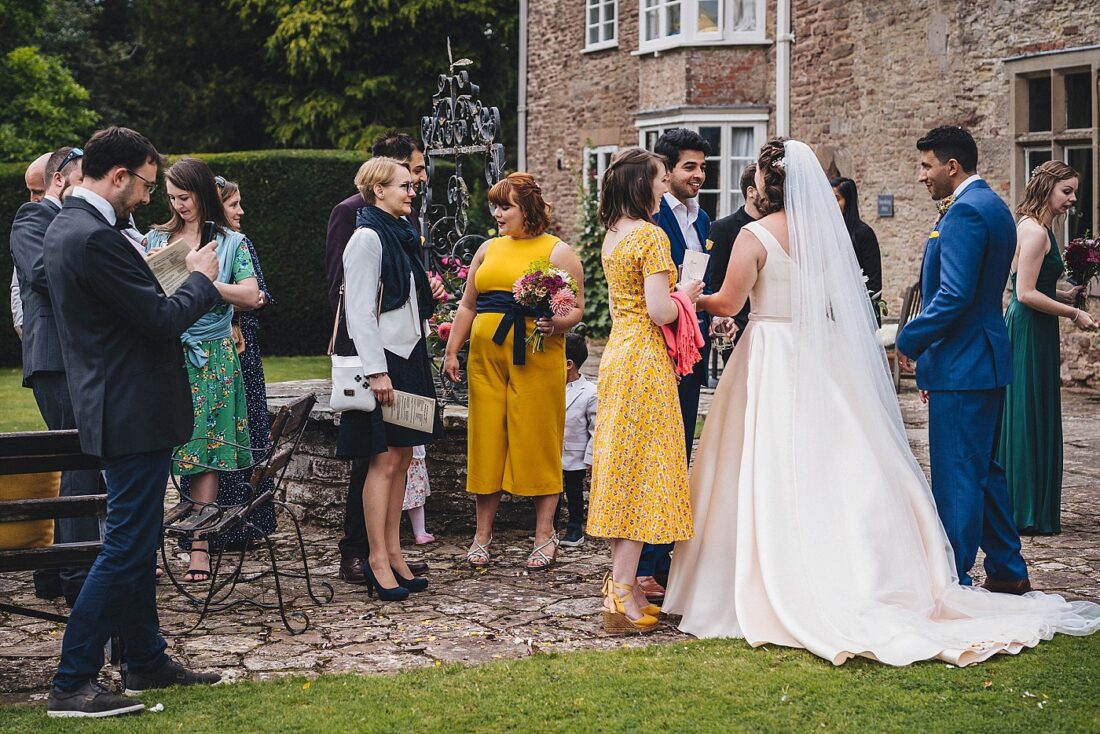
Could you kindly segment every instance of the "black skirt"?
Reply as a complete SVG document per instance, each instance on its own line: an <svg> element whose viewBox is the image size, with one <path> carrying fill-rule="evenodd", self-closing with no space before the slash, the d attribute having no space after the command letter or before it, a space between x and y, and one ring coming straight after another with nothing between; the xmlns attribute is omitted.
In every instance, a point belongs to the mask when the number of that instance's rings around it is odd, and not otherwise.
<svg viewBox="0 0 1100 734"><path fill-rule="evenodd" d="M389 447L412 447L430 444L441 435L442 427L441 410L437 402L434 427L431 433L385 423L379 406L372 412L356 411L344 411L341 417L336 453L339 458L368 458L387 451ZM433 378L433 365L427 350L426 341L421 338L407 360L386 350L385 354L388 374L395 390L437 399Z"/></svg>

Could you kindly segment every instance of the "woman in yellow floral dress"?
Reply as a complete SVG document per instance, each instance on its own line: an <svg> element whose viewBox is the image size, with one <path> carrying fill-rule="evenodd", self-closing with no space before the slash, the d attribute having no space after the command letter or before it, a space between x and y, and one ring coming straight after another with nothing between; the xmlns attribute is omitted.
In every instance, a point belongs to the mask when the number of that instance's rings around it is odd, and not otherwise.
<svg viewBox="0 0 1100 734"><path fill-rule="evenodd" d="M611 538L612 571L604 585L604 629L610 633L626 634L649 631L656 625L659 608L649 604L634 583L643 543L669 543L693 537L684 437L673 364L659 327L676 321L678 309L670 294L677 274L666 235L650 219L667 187L667 170L661 157L638 148L624 149L611 163L602 182L599 216L607 231L601 252L611 303L613 322L610 338L601 359L598 387L600 401L596 421L588 529L590 535ZM702 282L696 281L681 287L694 302L702 292Z"/></svg>

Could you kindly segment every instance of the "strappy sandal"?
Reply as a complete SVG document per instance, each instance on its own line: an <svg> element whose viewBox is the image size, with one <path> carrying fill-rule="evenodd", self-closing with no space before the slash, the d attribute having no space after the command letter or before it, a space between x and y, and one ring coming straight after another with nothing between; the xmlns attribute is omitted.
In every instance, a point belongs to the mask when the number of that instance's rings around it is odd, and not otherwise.
<svg viewBox="0 0 1100 734"><path fill-rule="evenodd" d="M603 626L606 633L612 635L644 634L655 629L659 619L642 609L642 616L636 620L630 618L626 613L625 600L629 599L633 593L633 586L616 582L608 575L605 580L602 592L606 601L610 604L610 609L603 605Z"/></svg>
<svg viewBox="0 0 1100 734"><path fill-rule="evenodd" d="M189 568L182 577L183 582L188 583L203 583L209 581L211 577L211 571L209 567L210 552L206 549L200 549L192 547L190 552L192 556L196 553L205 553L208 559L208 569L193 569Z"/></svg>
<svg viewBox="0 0 1100 734"><path fill-rule="evenodd" d="M550 568L556 563L556 553L558 546L558 535L554 532L549 539L543 543L535 547L525 562L525 568L528 570L545 570ZM553 554L548 556L544 549L552 544L553 548Z"/></svg>
<svg viewBox="0 0 1100 734"><path fill-rule="evenodd" d="M473 568L485 568L489 566L491 557L488 547L492 542L492 535L484 545L477 541L475 536L471 546L466 555L466 562Z"/></svg>

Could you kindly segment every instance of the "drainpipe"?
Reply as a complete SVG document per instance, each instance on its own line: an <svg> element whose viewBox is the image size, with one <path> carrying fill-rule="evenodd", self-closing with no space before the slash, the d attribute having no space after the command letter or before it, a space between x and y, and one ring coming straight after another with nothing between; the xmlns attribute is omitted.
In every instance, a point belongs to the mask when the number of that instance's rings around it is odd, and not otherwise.
<svg viewBox="0 0 1100 734"><path fill-rule="evenodd" d="M777 136L790 137L790 61L791 47L794 37L791 31L791 0L777 0L776 41L776 132Z"/></svg>
<svg viewBox="0 0 1100 734"><path fill-rule="evenodd" d="M517 110L517 171L527 171L527 71L528 49L528 0L520 0L519 13L518 87Z"/></svg>

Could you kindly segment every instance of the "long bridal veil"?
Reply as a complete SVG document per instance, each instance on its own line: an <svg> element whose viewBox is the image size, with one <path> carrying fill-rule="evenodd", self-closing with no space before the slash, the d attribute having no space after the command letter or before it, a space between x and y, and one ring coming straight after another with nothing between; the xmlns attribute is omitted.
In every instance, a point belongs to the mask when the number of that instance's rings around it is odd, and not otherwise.
<svg viewBox="0 0 1100 734"><path fill-rule="evenodd" d="M959 586L949 542L941 524L927 480L912 453L882 347L875 336L876 324L849 236L825 173L812 149L797 140L785 142L785 204L791 257L797 269L792 290L792 326L795 338L791 461L794 485L786 530L791 544L803 559L797 571L800 603L812 605L836 646L827 656L840 663L852 654L864 654L897 664L938 656L964 664L1002 651L1015 652L1059 632L1087 635L1100 627L1100 606L1037 593L1018 598Z"/></svg>

